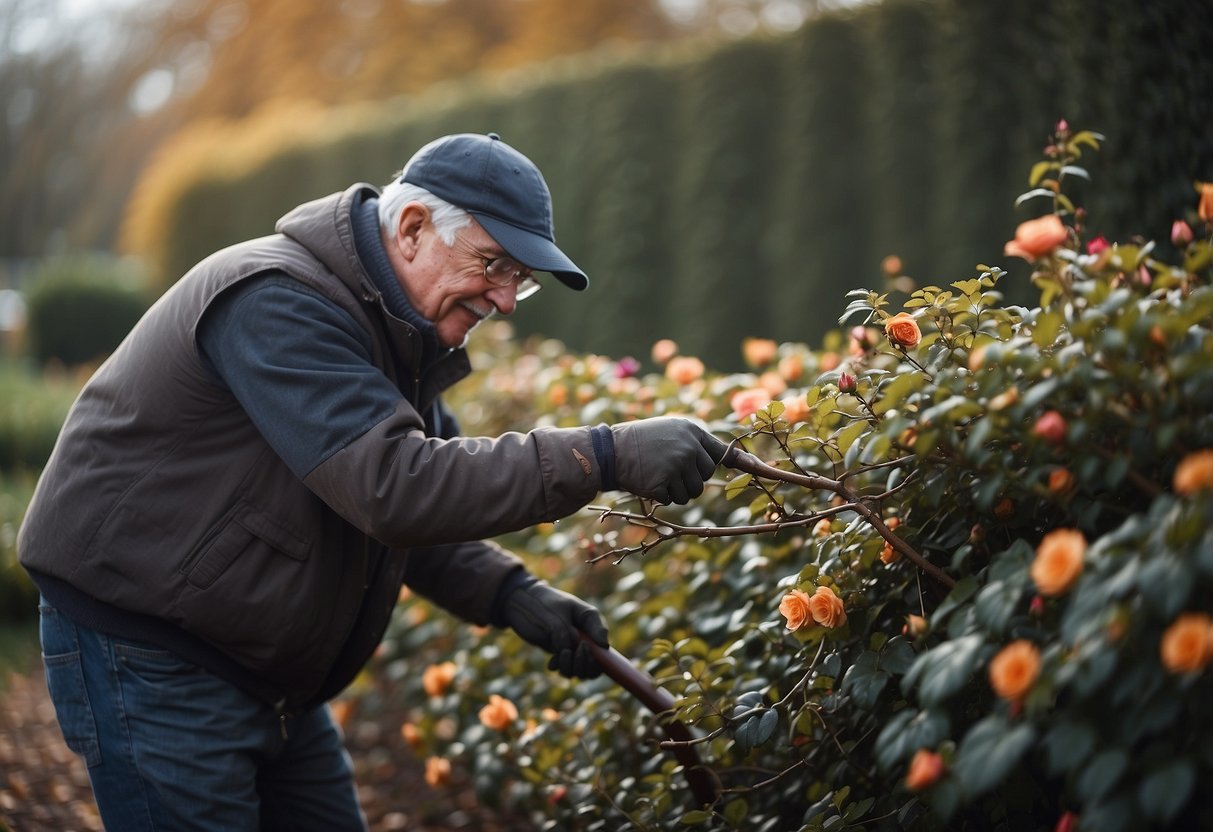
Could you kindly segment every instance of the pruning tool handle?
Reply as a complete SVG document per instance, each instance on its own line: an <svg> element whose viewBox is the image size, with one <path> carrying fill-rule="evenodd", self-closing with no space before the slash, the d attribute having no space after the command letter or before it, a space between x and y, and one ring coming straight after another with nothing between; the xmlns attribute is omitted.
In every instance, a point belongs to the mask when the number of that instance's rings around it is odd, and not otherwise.
<svg viewBox="0 0 1213 832"><path fill-rule="evenodd" d="M675 701L669 693L658 687L652 677L637 668L624 656L612 648L604 648L595 643L584 634L579 635L588 644L595 659L607 675L657 716L660 723L671 740L677 744L670 747L678 761L682 764L687 781L696 800L703 805L715 803L719 796L719 787L711 772L701 764L693 745L688 744L693 738L687 726L673 716Z"/></svg>

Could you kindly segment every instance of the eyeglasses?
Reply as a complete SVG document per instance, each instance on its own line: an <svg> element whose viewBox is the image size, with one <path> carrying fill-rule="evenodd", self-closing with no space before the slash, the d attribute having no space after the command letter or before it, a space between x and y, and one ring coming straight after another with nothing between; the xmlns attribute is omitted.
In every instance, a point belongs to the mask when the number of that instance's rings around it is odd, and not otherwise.
<svg viewBox="0 0 1213 832"><path fill-rule="evenodd" d="M493 285L504 287L513 285L515 292L515 300L519 302L535 294L542 288L542 284L534 278L529 270L516 260L510 257L502 257L490 258L479 256L484 265L484 275L486 280Z"/></svg>

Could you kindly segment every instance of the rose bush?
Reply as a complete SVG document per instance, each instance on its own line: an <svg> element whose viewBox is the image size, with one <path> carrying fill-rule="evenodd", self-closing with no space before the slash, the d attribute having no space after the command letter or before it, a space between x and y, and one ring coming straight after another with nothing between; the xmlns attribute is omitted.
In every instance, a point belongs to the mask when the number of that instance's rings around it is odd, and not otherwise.
<svg viewBox="0 0 1213 832"><path fill-rule="evenodd" d="M655 347L656 372L639 372L633 360L570 355L550 340L512 345L500 323L478 334L477 375L456 407L469 433L677 414L697 416L744 451L735 471L722 470L702 498L685 507L662 507L607 494L601 506L507 539L537 574L598 604L610 624L612 644L655 676L676 699L674 714L694 732L693 749L720 789L715 803L697 804L661 724L607 678L571 683L544 670L546 658L510 634L460 626L414 597L405 598L380 656L351 693L365 713L386 697L412 702L406 734L420 759L440 757L473 778L482 799L525 807L540 828L590 830L695 828L748 830L897 829L1213 829L1213 804L1198 785L1213 776L1213 641L1213 218L1199 190L1181 218L1194 232L1169 262L1138 237L1089 253L1091 219L1067 195L1082 153L1097 149L1101 137L1060 125L1019 204L1048 206L1047 239L1023 235L1039 305L1007 306L998 291L1004 270L981 265L972 278L915 288L895 307L888 293L856 290L835 332L815 347L789 343L749 350L752 373L664 375L677 345ZM436 695L427 695L417 669L450 661L459 669ZM772 395L764 374L777 374L787 390Z"/></svg>

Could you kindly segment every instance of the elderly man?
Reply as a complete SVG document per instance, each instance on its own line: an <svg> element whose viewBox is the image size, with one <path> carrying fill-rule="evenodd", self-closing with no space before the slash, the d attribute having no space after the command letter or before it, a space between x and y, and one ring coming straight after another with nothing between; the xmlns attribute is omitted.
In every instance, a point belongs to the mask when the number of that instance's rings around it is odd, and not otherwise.
<svg viewBox="0 0 1213 832"><path fill-rule="evenodd" d="M700 494L726 446L690 421L671 418L463 439L440 394L468 373L465 339L491 313L506 315L541 285L543 271L575 290L587 288L587 277L554 243L550 193L536 165L495 135L460 134L424 146L382 194L364 183L298 207L279 220L276 234L226 248L197 265L155 305L79 394L20 530L19 555L41 591L42 640L48 683L68 745L86 760L103 820L111 830L363 829L348 760L325 703L348 684L380 642L402 583L470 622L510 627L552 656L549 667L568 676L591 677L600 672L580 633L606 647L607 627L595 608L532 577L518 559L483 538L569 515L604 490L620 489L660 501L683 503Z"/></svg>

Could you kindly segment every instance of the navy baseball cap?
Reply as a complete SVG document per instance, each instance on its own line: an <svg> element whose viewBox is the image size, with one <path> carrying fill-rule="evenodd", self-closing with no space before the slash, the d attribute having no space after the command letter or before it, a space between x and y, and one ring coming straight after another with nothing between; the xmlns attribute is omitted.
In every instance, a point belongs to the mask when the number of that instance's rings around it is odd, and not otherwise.
<svg viewBox="0 0 1213 832"><path fill-rule="evenodd" d="M503 141L494 133L484 134L455 134L430 142L416 153L403 171L402 181L421 187L473 215L489 235L511 256L530 269L549 272L572 289L583 290L589 285L584 272L556 246L550 192L540 171L528 158Z"/></svg>

